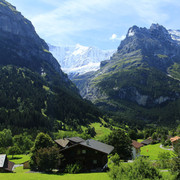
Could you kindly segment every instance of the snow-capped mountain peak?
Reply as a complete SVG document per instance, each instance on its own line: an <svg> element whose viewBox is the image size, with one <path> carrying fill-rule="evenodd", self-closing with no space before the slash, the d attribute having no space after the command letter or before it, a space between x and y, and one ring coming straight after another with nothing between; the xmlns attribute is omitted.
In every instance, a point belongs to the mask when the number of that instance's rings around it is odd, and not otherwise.
<svg viewBox="0 0 180 180"><path fill-rule="evenodd" d="M83 46L79 44L78 43L75 47L75 49L73 53L72 54L76 56L77 55L82 55L86 53L87 50L88 52L89 47Z"/></svg>
<svg viewBox="0 0 180 180"><path fill-rule="evenodd" d="M91 47L83 46L79 44L77 44L74 46L58 46L53 46L49 44L49 50L58 61L60 64L62 69L65 73L69 74L73 73L74 74L83 74L90 71L95 71L99 69L100 67L100 62L104 60L108 60L116 50L101 50L95 47Z"/></svg>

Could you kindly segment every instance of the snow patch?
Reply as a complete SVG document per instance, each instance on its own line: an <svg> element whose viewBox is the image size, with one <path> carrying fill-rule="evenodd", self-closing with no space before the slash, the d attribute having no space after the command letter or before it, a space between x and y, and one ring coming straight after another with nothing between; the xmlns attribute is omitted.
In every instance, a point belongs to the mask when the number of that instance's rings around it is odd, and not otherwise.
<svg viewBox="0 0 180 180"><path fill-rule="evenodd" d="M110 58L116 50L101 50L97 48L93 47L88 47L77 44L75 46L71 46L61 47L53 46L49 44L49 50L58 61L63 71L68 74L72 73L83 74L91 71L95 71L99 69L100 67L100 63L101 61L110 59Z"/></svg>
<svg viewBox="0 0 180 180"><path fill-rule="evenodd" d="M135 32L134 33L133 29L130 29L128 33L128 37L134 36Z"/></svg>
<svg viewBox="0 0 180 180"><path fill-rule="evenodd" d="M172 39L176 41L179 41L180 43L180 30L170 30L172 29L168 30L169 34L170 34Z"/></svg>

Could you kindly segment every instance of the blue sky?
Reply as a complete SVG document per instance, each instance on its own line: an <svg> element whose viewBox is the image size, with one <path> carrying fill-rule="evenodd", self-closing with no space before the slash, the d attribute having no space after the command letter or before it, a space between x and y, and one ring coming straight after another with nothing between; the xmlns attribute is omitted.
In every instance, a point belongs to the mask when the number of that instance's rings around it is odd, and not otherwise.
<svg viewBox="0 0 180 180"><path fill-rule="evenodd" d="M149 28L152 23L158 23L164 26L168 29L180 29L180 0L7 0L12 4L27 18L31 20L37 32L45 41L54 45L71 45L80 44L86 46L94 46L103 49L116 49L120 43L121 39L123 39L131 26L135 25Z"/></svg>

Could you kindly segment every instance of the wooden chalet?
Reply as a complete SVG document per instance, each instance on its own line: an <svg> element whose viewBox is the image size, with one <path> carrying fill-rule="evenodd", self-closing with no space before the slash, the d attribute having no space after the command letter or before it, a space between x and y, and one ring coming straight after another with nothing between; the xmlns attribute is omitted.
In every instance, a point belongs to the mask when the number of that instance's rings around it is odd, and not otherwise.
<svg viewBox="0 0 180 180"><path fill-rule="evenodd" d="M14 163L8 160L7 155L5 154L1 154L0 157L0 173L13 172Z"/></svg>
<svg viewBox="0 0 180 180"><path fill-rule="evenodd" d="M77 137L72 137L74 138L68 138L56 140L54 141L57 143L61 150L60 149L61 155L62 153L64 157L64 161L62 161L61 166L61 168L65 168L67 164L72 164L79 163L82 167L84 172L85 171L99 171L103 170L103 168L107 163L107 155L111 153L113 151L114 147L98 141L91 139L85 140L81 138Z"/></svg>
<svg viewBox="0 0 180 180"><path fill-rule="evenodd" d="M142 151L140 149L143 145L144 147L144 145L134 140L132 140L132 158L135 159L135 158L140 156L140 152Z"/></svg>

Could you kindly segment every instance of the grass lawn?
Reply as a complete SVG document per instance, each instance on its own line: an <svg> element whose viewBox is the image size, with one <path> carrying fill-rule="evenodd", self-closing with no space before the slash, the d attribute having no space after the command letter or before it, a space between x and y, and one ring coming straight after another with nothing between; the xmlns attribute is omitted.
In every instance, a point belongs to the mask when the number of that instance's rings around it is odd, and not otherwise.
<svg viewBox="0 0 180 180"><path fill-rule="evenodd" d="M160 148L160 143L157 144L144 146L141 148L141 152L140 154L145 156L149 156L149 159L152 160L158 160L158 154L162 152L170 152L168 153L173 154L173 151L165 150Z"/></svg>
<svg viewBox="0 0 180 180"><path fill-rule="evenodd" d="M12 155L8 155L8 159L16 164L21 164L29 160L30 160L30 156L28 155L14 155L12 160Z"/></svg>
<svg viewBox="0 0 180 180"><path fill-rule="evenodd" d="M112 132L110 129L103 126L102 127L100 123L92 123L90 126L95 128L96 134L95 138L96 140L100 140L104 137L108 135Z"/></svg>
<svg viewBox="0 0 180 180"><path fill-rule="evenodd" d="M67 174L59 175L51 174L33 173L28 173L29 170L28 169L24 170L23 167L19 167L15 169L14 173L0 173L0 180L111 180L107 173L92 173L74 174ZM172 176L170 172L161 172L162 176L163 174L164 179L173 180L173 174ZM128 165L128 163L125 164Z"/></svg>
<svg viewBox="0 0 180 180"><path fill-rule="evenodd" d="M58 175L50 174L32 173L25 173L29 170L23 170L22 167L18 167L16 171L16 173L11 173L7 174L3 173L0 173L0 180L110 180L110 179L107 173L96 173L78 174L70 174Z"/></svg>
<svg viewBox="0 0 180 180"><path fill-rule="evenodd" d="M137 139L137 142L141 143L141 142L145 140L143 139Z"/></svg>

